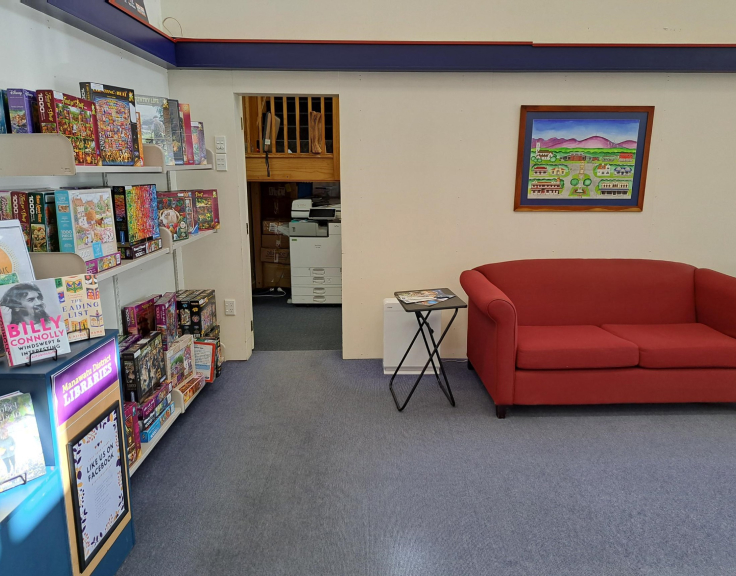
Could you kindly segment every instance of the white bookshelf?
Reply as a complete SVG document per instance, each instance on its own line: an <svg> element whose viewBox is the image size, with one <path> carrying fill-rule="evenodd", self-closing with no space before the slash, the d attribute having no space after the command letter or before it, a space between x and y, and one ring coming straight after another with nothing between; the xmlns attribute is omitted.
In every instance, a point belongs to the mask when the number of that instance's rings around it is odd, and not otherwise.
<svg viewBox="0 0 736 576"><path fill-rule="evenodd" d="M207 149L207 165L165 165L163 149L155 145L144 145L143 153L145 165L141 167L121 166L75 166L74 152L70 142L65 136L58 134L12 134L0 136L0 189L9 189L18 185L12 180L18 178L30 180L47 177L71 177L88 174L101 174L103 186L108 186L108 175L120 174L161 175L166 177L166 189L172 189L170 173L175 172L213 170L214 156L211 150ZM179 248L212 235L217 231L206 231L174 244L169 230L161 227L162 249L134 260L123 260L121 265L97 274L100 285L112 281L117 327L122 328L120 314L122 305L131 299L121 297L118 279L124 276L134 281L141 272L142 267L166 262L164 256L173 257L174 283L176 291L181 289L178 268ZM38 279L86 273L86 263L75 253L31 253L31 259ZM173 413L151 441L143 444L140 457L129 469L130 476L134 474L178 418L199 395L204 386L185 403L181 392L175 389L171 392L175 408ZM55 181L51 186L69 186L68 180L63 180L63 185ZM111 319L106 317L106 324L111 325Z"/></svg>

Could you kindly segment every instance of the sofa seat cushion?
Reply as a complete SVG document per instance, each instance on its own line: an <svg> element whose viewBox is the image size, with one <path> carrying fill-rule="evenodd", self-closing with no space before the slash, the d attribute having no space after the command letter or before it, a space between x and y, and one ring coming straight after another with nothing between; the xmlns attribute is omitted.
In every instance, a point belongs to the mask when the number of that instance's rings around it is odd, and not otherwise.
<svg viewBox="0 0 736 576"><path fill-rule="evenodd" d="M703 324L697 323L685 324L623 325L603 325L602 328L614 335L634 343L639 347L640 353L639 366L646 368L736 368L736 340Z"/></svg>
<svg viewBox="0 0 736 576"><path fill-rule="evenodd" d="M596 326L581 325L577 326L518 326L517 367L521 369L543 370L548 369L585 369L635 367L639 361L639 350L636 345Z"/></svg>

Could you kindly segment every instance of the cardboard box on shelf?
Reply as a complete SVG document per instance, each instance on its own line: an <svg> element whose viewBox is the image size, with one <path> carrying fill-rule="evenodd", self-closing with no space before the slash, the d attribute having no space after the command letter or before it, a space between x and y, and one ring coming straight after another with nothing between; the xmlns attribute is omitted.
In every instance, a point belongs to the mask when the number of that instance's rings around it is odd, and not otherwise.
<svg viewBox="0 0 736 576"><path fill-rule="evenodd" d="M290 255L288 249L276 249L262 248L260 253L261 261L265 263L273 263L288 264Z"/></svg>
<svg viewBox="0 0 736 576"><path fill-rule="evenodd" d="M292 184L276 184L268 186L261 190L261 211L263 216L267 218L278 219L287 219L290 217L292 200L296 197L296 186ZM292 193L292 185L294 189Z"/></svg>
<svg viewBox="0 0 736 576"><path fill-rule="evenodd" d="M290 237L285 235L263 235L261 238L261 248L282 249L289 249L289 245Z"/></svg>
<svg viewBox="0 0 736 576"><path fill-rule="evenodd" d="M263 287L278 287L287 288L291 287L291 279L290 266L288 265L264 262L262 265L263 269Z"/></svg>
<svg viewBox="0 0 736 576"><path fill-rule="evenodd" d="M284 235L288 234L289 228L289 220L262 220L262 230L264 235Z"/></svg>

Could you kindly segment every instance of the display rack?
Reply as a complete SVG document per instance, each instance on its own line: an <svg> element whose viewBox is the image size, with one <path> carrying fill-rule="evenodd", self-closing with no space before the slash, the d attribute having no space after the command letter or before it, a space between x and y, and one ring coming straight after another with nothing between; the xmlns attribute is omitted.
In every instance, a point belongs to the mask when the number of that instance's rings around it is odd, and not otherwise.
<svg viewBox="0 0 736 576"><path fill-rule="evenodd" d="M108 175L123 174L160 174L166 176L166 190L172 190L171 172L213 170L214 156L211 150L207 149L207 164L166 166L164 159L164 152L159 146L144 144L143 154L146 165L142 167L122 166L75 166L73 149L69 140L61 134L16 134L0 138L0 178L68 177L80 174L101 174L103 186L110 186ZM99 283L112 281L116 310L120 313L123 304L118 283L118 278L154 261L163 262L166 255L173 258L175 290L182 290L179 271L179 250L188 244L212 235L217 231L203 231L185 240L174 242L168 229L161 228L162 248L155 252L134 260L123 260L121 265L97 274ZM82 258L72 253L31 253L31 258L37 278L49 278L86 273L86 265ZM130 468L131 475L135 472L176 420L199 395L200 390L185 403L182 394L177 390L171 391L176 409L151 442L144 443L140 457ZM5 505L5 499L0 499L0 512ZM118 327L122 326L121 318L117 318Z"/></svg>

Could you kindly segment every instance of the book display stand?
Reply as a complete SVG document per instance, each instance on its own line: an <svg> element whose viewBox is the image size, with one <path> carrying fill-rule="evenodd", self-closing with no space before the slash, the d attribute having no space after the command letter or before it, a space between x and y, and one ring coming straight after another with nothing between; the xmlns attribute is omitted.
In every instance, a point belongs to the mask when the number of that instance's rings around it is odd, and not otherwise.
<svg viewBox="0 0 736 576"><path fill-rule="evenodd" d="M31 367L34 361L34 356L50 351L54 351L54 355L51 359L47 357L42 360L45 361L50 359L54 361L58 361L58 348L54 347L38 350L30 353L28 361L24 364L28 367Z"/></svg>
<svg viewBox="0 0 736 576"><path fill-rule="evenodd" d="M15 576L50 574L62 576L79 576L82 572L99 576L113 576L134 545L134 533L130 507L127 501L128 475L124 444L112 442L111 449L119 450L122 457L108 470L102 470L99 478L106 480L92 487L95 491L84 495L104 502L106 494L114 497L121 479L126 495L126 506L112 511L103 507L82 507L73 496L73 477L85 472L79 467L87 454L81 453L78 464L68 458L78 436L102 419L111 426L116 424L107 416L112 406L122 406L116 330L108 330L103 338L71 343L71 354L59 357L56 362L39 362L15 368L0 363L0 396L18 391L31 395L46 468L45 474L0 493L0 541L4 571ZM115 518L114 526L99 545L81 550L79 544L86 536L81 514L87 519L92 517L106 525L109 518ZM21 538L17 526L24 526Z"/></svg>

